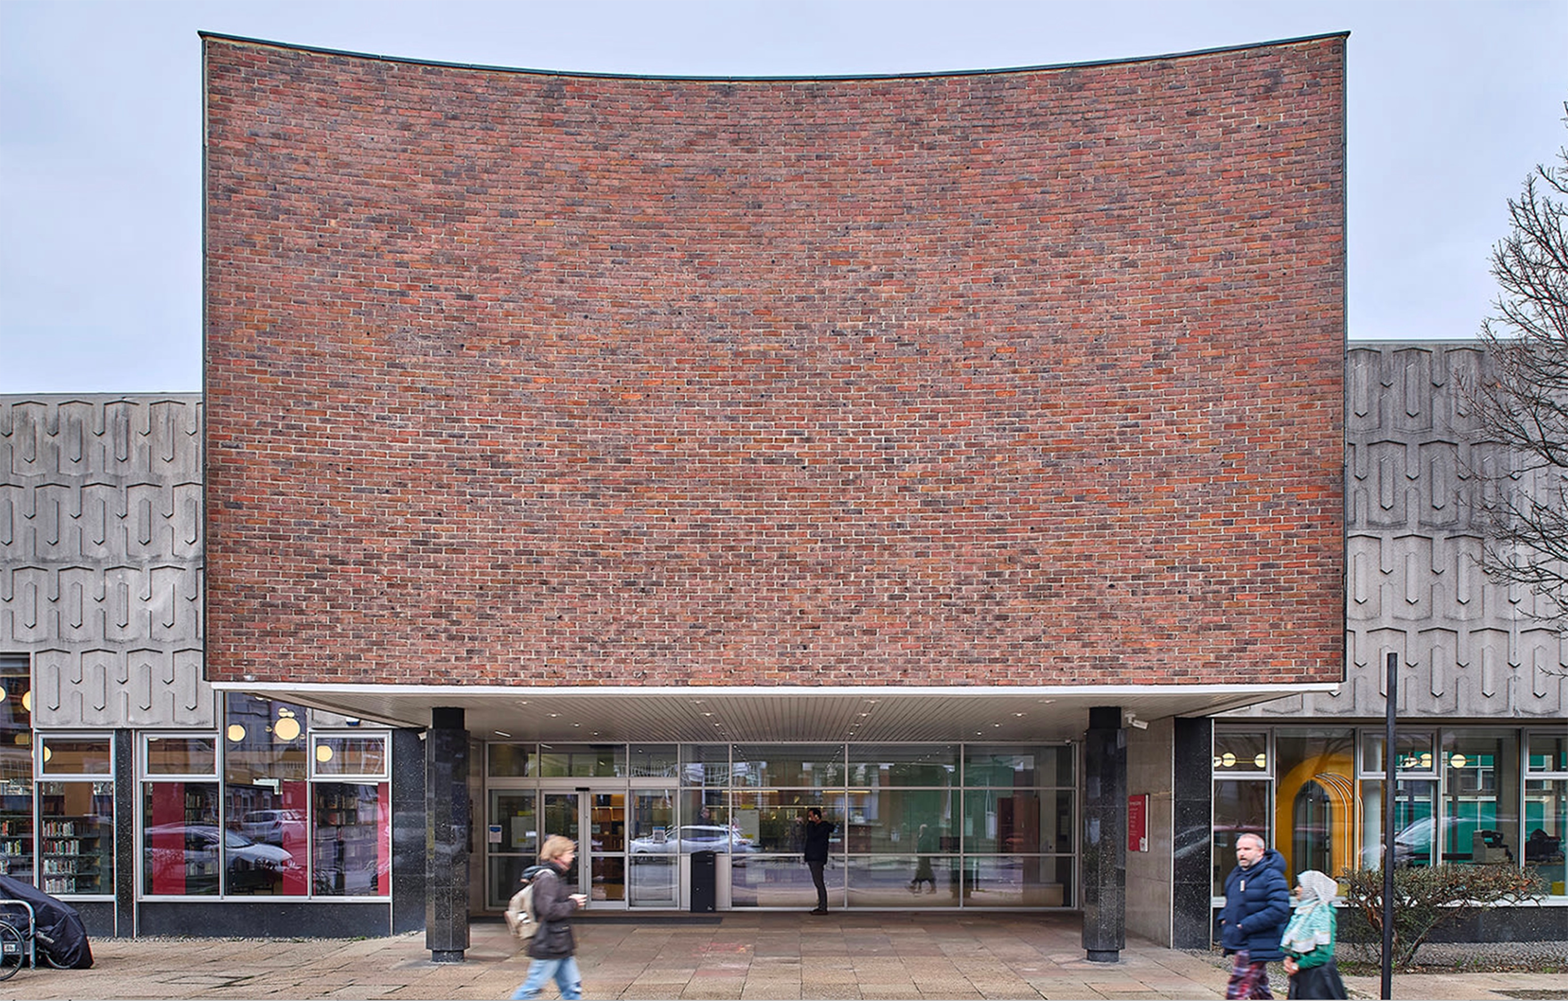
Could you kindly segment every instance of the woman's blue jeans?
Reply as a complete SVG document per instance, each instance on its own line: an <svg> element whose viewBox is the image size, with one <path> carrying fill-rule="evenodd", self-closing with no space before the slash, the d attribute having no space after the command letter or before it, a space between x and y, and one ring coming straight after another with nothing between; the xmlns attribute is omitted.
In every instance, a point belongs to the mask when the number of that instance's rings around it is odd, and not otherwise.
<svg viewBox="0 0 1568 1001"><path fill-rule="evenodd" d="M562 1001L576 1001L582 997L580 972L574 956L568 956L558 959L532 959L524 984L519 986L512 996L513 1001L520 1001L537 997L547 981L553 977L559 990Z"/></svg>

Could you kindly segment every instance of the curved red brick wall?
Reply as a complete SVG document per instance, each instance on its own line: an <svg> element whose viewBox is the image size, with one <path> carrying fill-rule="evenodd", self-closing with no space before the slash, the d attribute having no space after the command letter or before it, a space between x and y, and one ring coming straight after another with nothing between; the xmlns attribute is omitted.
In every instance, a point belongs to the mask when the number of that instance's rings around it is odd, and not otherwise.
<svg viewBox="0 0 1568 1001"><path fill-rule="evenodd" d="M207 662L212 679L553 684L994 684L1338 681L1343 631L1344 39L1338 36L1166 59L975 75L820 81L711 81L568 76L398 62L211 38L206 39Z"/></svg>

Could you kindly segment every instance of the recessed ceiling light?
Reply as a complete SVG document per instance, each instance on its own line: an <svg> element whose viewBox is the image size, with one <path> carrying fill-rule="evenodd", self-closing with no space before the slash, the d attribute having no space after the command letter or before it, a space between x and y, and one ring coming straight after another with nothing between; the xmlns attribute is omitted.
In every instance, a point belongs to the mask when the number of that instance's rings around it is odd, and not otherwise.
<svg viewBox="0 0 1568 1001"><path fill-rule="evenodd" d="M1015 712L1013 715L1018 718L1021 718L1025 716L1025 713L1021 712Z"/></svg>

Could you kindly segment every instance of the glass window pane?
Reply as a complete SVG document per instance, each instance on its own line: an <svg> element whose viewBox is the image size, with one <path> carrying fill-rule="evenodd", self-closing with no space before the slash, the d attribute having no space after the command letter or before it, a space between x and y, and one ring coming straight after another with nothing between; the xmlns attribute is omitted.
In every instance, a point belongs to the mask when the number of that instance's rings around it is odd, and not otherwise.
<svg viewBox="0 0 1568 1001"><path fill-rule="evenodd" d="M965 857L963 873L963 897L965 906L984 907L1059 907L1071 905L1072 859L1067 857L990 856L986 857Z"/></svg>
<svg viewBox="0 0 1568 1001"><path fill-rule="evenodd" d="M487 775L491 777L525 777L533 774L532 768L535 764L536 745L532 744L508 743L489 743L487 747Z"/></svg>
<svg viewBox="0 0 1568 1001"><path fill-rule="evenodd" d="M112 754L109 738L72 737L41 735L42 757L41 771L45 775L72 775L103 776L112 775Z"/></svg>
<svg viewBox="0 0 1568 1001"><path fill-rule="evenodd" d="M1429 731L1407 731L1398 728L1396 735L1398 757L1397 768L1403 772L1432 772L1435 766L1434 745L1434 734ZM1383 774L1386 769L1383 756L1384 734L1368 732L1362 736L1363 753L1362 768L1363 775Z"/></svg>
<svg viewBox="0 0 1568 1001"><path fill-rule="evenodd" d="M1235 849L1238 837L1243 834L1256 834L1269 843L1268 811L1269 805L1269 782L1260 780L1230 780L1216 777L1214 784L1213 800L1212 875L1212 893L1217 896L1223 894L1224 879L1236 864Z"/></svg>
<svg viewBox="0 0 1568 1001"><path fill-rule="evenodd" d="M692 786L724 787L730 785L729 745L725 744L710 745L685 745L682 749L681 778L682 785Z"/></svg>
<svg viewBox="0 0 1568 1001"><path fill-rule="evenodd" d="M1034 747L970 745L965 748L964 785L973 787L986 786L1006 788L1068 786L1074 785L1072 750L1068 745L1032 746Z"/></svg>
<svg viewBox="0 0 1568 1001"><path fill-rule="evenodd" d="M317 735L314 740L315 774L323 776L357 776L378 777L387 775L387 739L383 736Z"/></svg>
<svg viewBox="0 0 1568 1001"><path fill-rule="evenodd" d="M748 852L800 854L804 849L804 828L807 810L812 807L820 807L825 821L834 825L829 842L829 851L836 854L844 850L846 802L843 793L827 793L810 790L747 790L734 792L732 822L738 841L737 851Z"/></svg>
<svg viewBox="0 0 1568 1001"><path fill-rule="evenodd" d="M825 745L735 745L733 755L734 784L738 786L763 787L799 787L818 788L845 785L844 745L839 744Z"/></svg>
<svg viewBox="0 0 1568 1001"><path fill-rule="evenodd" d="M226 820L230 834L225 838L229 852L227 894L305 895L309 892L305 862L308 850L307 812L309 796L306 739L299 722L306 717L304 707L257 696L231 692L225 698L224 759Z"/></svg>
<svg viewBox="0 0 1568 1001"><path fill-rule="evenodd" d="M1067 790L968 790L964 794L963 847L964 853L1005 854L1028 854L1072 851L1073 812L1073 793Z"/></svg>
<svg viewBox="0 0 1568 1001"><path fill-rule="evenodd" d="M40 858L41 890L54 895L112 894L114 890L114 833L113 829L114 787L113 782L43 782L39 784Z"/></svg>
<svg viewBox="0 0 1568 1001"><path fill-rule="evenodd" d="M632 804L628 820L630 837L629 850L634 854L667 854L676 851L675 841L678 836L675 819L675 793L673 789L653 790L632 790Z"/></svg>
<svg viewBox="0 0 1568 1001"><path fill-rule="evenodd" d="M33 883L34 866L33 761L30 746L0 745L0 862L11 877Z"/></svg>
<svg viewBox="0 0 1568 1001"><path fill-rule="evenodd" d="M1437 782L1427 779L1401 779L1396 784L1394 856L1396 867L1411 866L1430 866L1434 861L1436 828L1435 817ZM1382 833L1384 814L1382 781L1374 779L1364 779L1361 783L1363 830L1360 864L1371 869L1381 867L1383 851Z"/></svg>
<svg viewBox="0 0 1568 1001"><path fill-rule="evenodd" d="M1557 734L1536 732L1529 735L1529 772L1568 772L1568 736Z"/></svg>
<svg viewBox="0 0 1568 1001"><path fill-rule="evenodd" d="M208 736L195 737L185 736L163 737L159 736L148 736L145 741L146 774L151 775L217 775L216 737Z"/></svg>
<svg viewBox="0 0 1568 1001"><path fill-rule="evenodd" d="M1533 779L1526 782L1524 827L1528 832L1524 845L1524 858L1527 868L1538 875L1549 893L1556 896L1565 895L1565 882L1568 878L1568 865L1565 861L1565 847L1568 843L1568 779Z"/></svg>
<svg viewBox="0 0 1568 1001"><path fill-rule="evenodd" d="M626 746L622 744L541 744L539 750L539 774L543 777L626 777Z"/></svg>
<svg viewBox="0 0 1568 1001"><path fill-rule="evenodd" d="M900 854L918 853L931 854L939 851L942 837L955 834L958 794L956 790L936 789L883 789L869 792L851 791L848 800L849 808L845 834L847 850L853 854L881 853Z"/></svg>
<svg viewBox="0 0 1568 1001"><path fill-rule="evenodd" d="M847 860L846 871L849 906L869 908L947 908L959 906L958 894L960 859L956 856L932 854L928 855L898 855L850 856Z"/></svg>
<svg viewBox="0 0 1568 1001"><path fill-rule="evenodd" d="M33 809L34 775L31 722L29 661L26 656L0 655L0 862L12 877L34 883L34 813Z"/></svg>
<svg viewBox="0 0 1568 1001"><path fill-rule="evenodd" d="M849 784L874 788L897 787L946 787L957 784L960 764L960 744L910 745L850 745L849 749Z"/></svg>
<svg viewBox="0 0 1568 1001"><path fill-rule="evenodd" d="M536 862L540 842L536 809L536 793L532 790L492 790L489 794L489 823L501 826L500 841L493 841L486 837L487 869L489 876L488 906L503 908L520 887L520 878L523 870Z"/></svg>
<svg viewBox="0 0 1568 1001"><path fill-rule="evenodd" d="M169 781L144 783L143 788L143 858L142 893L163 895L216 895L220 893L223 831L219 824L219 783Z"/></svg>
<svg viewBox="0 0 1568 1001"><path fill-rule="evenodd" d="M816 894L808 867L797 857L772 857L742 854L734 856L731 865L732 906L736 908L766 907L805 910L815 906ZM830 908L841 908L844 898L844 870L841 859L831 856L823 872Z"/></svg>
<svg viewBox="0 0 1568 1001"><path fill-rule="evenodd" d="M632 745L629 749L629 762L628 772L631 778L675 778L679 773L678 751L676 745Z"/></svg>
<svg viewBox="0 0 1568 1001"><path fill-rule="evenodd" d="M390 788L387 782L362 784L335 782L317 782L314 786L313 878L315 894L338 896L384 896L389 893L390 849Z"/></svg>
<svg viewBox="0 0 1568 1001"><path fill-rule="evenodd" d="M1213 769L1216 777L1248 773L1259 773L1268 771L1267 750L1267 734L1259 732L1236 732L1216 728L1214 735Z"/></svg>
<svg viewBox="0 0 1568 1001"><path fill-rule="evenodd" d="M1356 852L1354 840L1355 786L1355 731L1350 728L1280 728L1275 731L1275 814L1271 828L1279 833L1276 847L1287 860L1287 879L1293 882L1296 874L1309 869L1338 874L1353 865Z"/></svg>
<svg viewBox="0 0 1568 1001"><path fill-rule="evenodd" d="M731 850L732 843L739 840L739 832L731 823L728 805L728 794L722 790L700 789L683 789L680 795L681 801L680 826L674 833L674 843L668 850L687 853L703 850L726 852Z"/></svg>
<svg viewBox="0 0 1568 1001"><path fill-rule="evenodd" d="M1520 836L1517 808L1520 793L1517 738L1514 729L1478 728L1444 731L1441 756L1445 771L1443 784L1442 857L1444 861L1482 863L1519 862Z"/></svg>

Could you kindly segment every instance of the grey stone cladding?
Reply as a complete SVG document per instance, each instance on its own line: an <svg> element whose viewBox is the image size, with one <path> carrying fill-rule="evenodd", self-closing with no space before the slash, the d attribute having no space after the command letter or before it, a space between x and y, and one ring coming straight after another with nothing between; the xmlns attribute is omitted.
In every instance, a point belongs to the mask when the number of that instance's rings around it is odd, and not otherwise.
<svg viewBox="0 0 1568 1001"><path fill-rule="evenodd" d="M1387 652L1400 655L1399 716L1530 720L1562 716L1567 708L1563 640L1528 590L1499 587L1486 579L1478 563L1482 552L1481 513L1496 501L1494 473L1512 473L1511 489L1531 489L1508 465L1507 453L1489 453L1469 442L1476 423L1461 390L1488 362L1479 342L1354 343L1347 350L1346 395L1346 678L1338 693L1291 697L1229 715L1277 718L1312 716L1383 717Z"/></svg>
<svg viewBox="0 0 1568 1001"><path fill-rule="evenodd" d="M30 654L33 661L35 725L41 727L213 727L214 699L202 668L202 401L199 394L135 395L11 395L0 397L0 652Z"/></svg>

